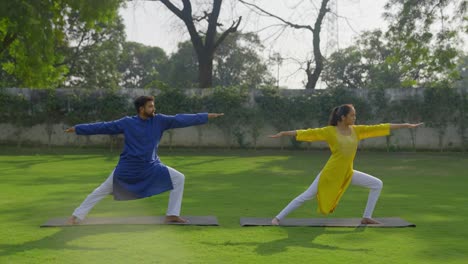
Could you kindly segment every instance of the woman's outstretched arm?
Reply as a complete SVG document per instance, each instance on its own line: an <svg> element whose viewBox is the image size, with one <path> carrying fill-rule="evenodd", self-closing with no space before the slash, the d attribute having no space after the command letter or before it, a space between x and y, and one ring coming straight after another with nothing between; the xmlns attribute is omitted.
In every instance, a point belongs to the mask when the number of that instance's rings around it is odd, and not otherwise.
<svg viewBox="0 0 468 264"><path fill-rule="evenodd" d="M409 128L415 128L420 126L424 124L425 123L419 123L415 124L409 123L404 123L400 124L390 124L390 129L394 129Z"/></svg>
<svg viewBox="0 0 468 264"><path fill-rule="evenodd" d="M296 137L296 140L299 141L313 142L314 141L327 141L328 136L330 133L330 127L324 127L322 128L315 128L303 129L288 131L283 131L278 133L274 135L268 136L271 138L279 138L285 136L292 136Z"/></svg>
<svg viewBox="0 0 468 264"><path fill-rule="evenodd" d="M284 136L296 136L297 134L296 130L292 130L294 131L282 131L274 135L271 135L268 137L273 138L278 138Z"/></svg>

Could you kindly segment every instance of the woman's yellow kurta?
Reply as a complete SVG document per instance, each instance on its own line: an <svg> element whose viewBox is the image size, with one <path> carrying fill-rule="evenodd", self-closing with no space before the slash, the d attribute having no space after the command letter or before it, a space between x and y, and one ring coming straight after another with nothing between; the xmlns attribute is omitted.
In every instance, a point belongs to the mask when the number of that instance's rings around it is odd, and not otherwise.
<svg viewBox="0 0 468 264"><path fill-rule="evenodd" d="M390 135L390 124L382 124L378 125L356 125L352 126L351 135L343 135L338 131L336 126L329 126L320 128L301 130L297 130L296 141L327 141L332 154L321 172L319 182L317 195L318 207L318 211L326 215L334 211L341 197L346 190L351 180L353 173L353 163L359 141L366 138Z"/></svg>

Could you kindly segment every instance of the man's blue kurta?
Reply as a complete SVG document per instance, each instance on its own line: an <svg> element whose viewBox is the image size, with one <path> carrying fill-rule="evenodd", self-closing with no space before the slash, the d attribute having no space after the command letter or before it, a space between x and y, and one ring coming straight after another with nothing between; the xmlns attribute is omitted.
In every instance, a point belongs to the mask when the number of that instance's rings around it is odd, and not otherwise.
<svg viewBox="0 0 468 264"><path fill-rule="evenodd" d="M77 135L110 134L124 134L125 139L124 148L114 172L113 183L113 194L115 200L129 200L143 198L151 196L173 189L173 187L167 167L162 163L157 155L158 146L164 131L169 129L185 127L203 124L208 121L208 113L200 113L198 114L178 114L174 116L159 114L145 120L138 116L126 117L115 121L76 125L75 130Z"/></svg>

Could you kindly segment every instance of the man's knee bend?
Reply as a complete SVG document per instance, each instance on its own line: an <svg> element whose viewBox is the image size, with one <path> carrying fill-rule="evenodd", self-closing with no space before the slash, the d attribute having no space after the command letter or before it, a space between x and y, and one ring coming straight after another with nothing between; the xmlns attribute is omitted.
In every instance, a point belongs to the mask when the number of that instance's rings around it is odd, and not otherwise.
<svg viewBox="0 0 468 264"><path fill-rule="evenodd" d="M177 185L183 185L185 181L185 177L184 174L180 173L177 173L173 178L173 183Z"/></svg>
<svg viewBox="0 0 468 264"><path fill-rule="evenodd" d="M179 179L183 184L185 181L185 175L181 173L180 172Z"/></svg>
<svg viewBox="0 0 468 264"><path fill-rule="evenodd" d="M92 193L92 194L99 195L107 195L111 193L112 193L112 186L100 186L96 188Z"/></svg>

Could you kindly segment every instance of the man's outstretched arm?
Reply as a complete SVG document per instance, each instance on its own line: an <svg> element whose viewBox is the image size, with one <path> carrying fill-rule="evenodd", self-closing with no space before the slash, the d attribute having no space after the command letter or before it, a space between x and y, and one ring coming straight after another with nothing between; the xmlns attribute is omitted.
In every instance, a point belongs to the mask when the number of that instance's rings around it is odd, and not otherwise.
<svg viewBox="0 0 468 264"><path fill-rule="evenodd" d="M106 134L118 134L123 133L123 121L124 117L122 119L114 121L106 122L100 122L88 124L80 124L70 128L69 128L64 131L68 133L72 133L74 132L78 135L83 135Z"/></svg>
<svg viewBox="0 0 468 264"><path fill-rule="evenodd" d="M187 127L192 126L204 124L208 122L208 119L216 118L224 115L224 113L200 113L196 114L179 114L172 116L160 114L160 119L162 123L164 130L170 129Z"/></svg>

